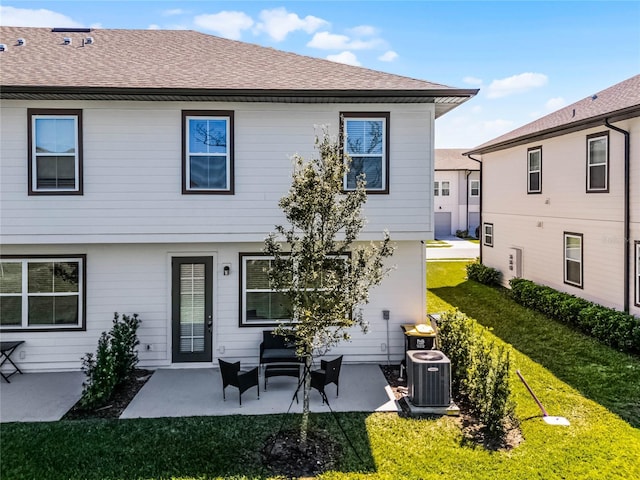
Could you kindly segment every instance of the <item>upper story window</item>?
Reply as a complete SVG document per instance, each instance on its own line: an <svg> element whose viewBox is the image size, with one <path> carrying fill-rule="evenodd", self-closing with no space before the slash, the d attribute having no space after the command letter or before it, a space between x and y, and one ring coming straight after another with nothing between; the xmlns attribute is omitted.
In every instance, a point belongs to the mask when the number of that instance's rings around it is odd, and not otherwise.
<svg viewBox="0 0 640 480"><path fill-rule="evenodd" d="M608 132L604 132L587 136L587 193L602 192L607 193L609 189L608 183L609 177L609 155L608 142L609 136Z"/></svg>
<svg viewBox="0 0 640 480"><path fill-rule="evenodd" d="M480 192L480 181L478 180L471 180L470 185L470 196L473 197L478 197Z"/></svg>
<svg viewBox="0 0 640 480"><path fill-rule="evenodd" d="M484 245L489 247L493 247L493 238L494 234L493 229L493 224L491 223L484 223L483 228L483 243Z"/></svg>
<svg viewBox="0 0 640 480"><path fill-rule="evenodd" d="M441 195L444 196L449 196L450 194L450 182L448 181L442 181L441 184Z"/></svg>
<svg viewBox="0 0 640 480"><path fill-rule="evenodd" d="M82 195L82 110L54 109L45 110L37 109L28 109L28 135L29 147L28 151L29 189L29 195L36 195L40 194L51 195L69 194Z"/></svg>
<svg viewBox="0 0 640 480"><path fill-rule="evenodd" d="M439 196L439 183L440 182L436 181L434 183L434 196Z"/></svg>
<svg viewBox="0 0 640 480"><path fill-rule="evenodd" d="M527 155L527 170L528 174L527 187L527 193L541 193L542 191L541 177L542 165L542 147L528 148Z"/></svg>
<svg viewBox="0 0 640 480"><path fill-rule="evenodd" d="M363 113L349 112L342 112L341 117L344 151L351 159L350 169L345 178L343 187L346 191L355 189L358 176L364 173L366 184L367 193L389 193L389 146L390 116L389 112L377 113L367 112Z"/></svg>
<svg viewBox="0 0 640 480"><path fill-rule="evenodd" d="M34 330L84 329L85 272L86 255L76 256L61 256L24 258L5 256L0 261L0 326L3 331Z"/></svg>
<svg viewBox="0 0 640 480"><path fill-rule="evenodd" d="M183 111L183 182L182 193L187 194L233 194L234 147L233 136L233 111Z"/></svg>
<svg viewBox="0 0 640 480"><path fill-rule="evenodd" d="M564 283L576 286L582 288L583 286L583 234L570 233L564 232Z"/></svg>

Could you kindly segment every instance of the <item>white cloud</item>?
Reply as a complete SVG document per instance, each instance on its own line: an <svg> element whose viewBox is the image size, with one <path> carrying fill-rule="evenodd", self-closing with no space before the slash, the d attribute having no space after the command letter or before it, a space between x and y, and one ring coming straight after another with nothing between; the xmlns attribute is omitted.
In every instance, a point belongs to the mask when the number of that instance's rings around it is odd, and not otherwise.
<svg viewBox="0 0 640 480"><path fill-rule="evenodd" d="M386 62L391 62L395 60L398 56L398 54L394 51L391 50L378 57L378 60Z"/></svg>
<svg viewBox="0 0 640 480"><path fill-rule="evenodd" d="M199 15L194 18L194 23L198 26L205 29L210 30L224 37L236 40L240 39L243 31L249 29L254 25L254 21L247 15L243 12L235 11L222 11L215 14L205 14Z"/></svg>
<svg viewBox="0 0 640 480"><path fill-rule="evenodd" d="M147 29L152 30L159 30L162 28L159 25L155 24L150 24L147 28Z"/></svg>
<svg viewBox="0 0 640 480"><path fill-rule="evenodd" d="M360 25L362 26L357 26L347 30L349 34L359 37L374 36L378 34L378 30L375 27L366 25Z"/></svg>
<svg viewBox="0 0 640 480"><path fill-rule="evenodd" d="M84 25L76 21L65 15L46 9L25 9L6 6L0 6L0 24L5 26L40 27L84 27Z"/></svg>
<svg viewBox="0 0 640 480"><path fill-rule="evenodd" d="M329 60L340 63L356 66L361 66L361 64L354 53L348 51L344 51L339 54L333 55L328 55L326 58Z"/></svg>
<svg viewBox="0 0 640 480"><path fill-rule="evenodd" d="M483 111L483 107L479 105L476 105L472 107L471 110L472 113L477 114L481 113Z"/></svg>
<svg viewBox="0 0 640 480"><path fill-rule="evenodd" d="M545 109L550 112L555 111L565 106L566 105L566 101L561 97L556 97L548 100L545 104Z"/></svg>
<svg viewBox="0 0 640 480"><path fill-rule="evenodd" d="M435 145L436 148L472 148L514 129L514 121L499 118L491 120L478 118L477 116L463 114L450 116L447 114L436 121L436 126L435 130L436 134Z"/></svg>
<svg viewBox="0 0 640 480"><path fill-rule="evenodd" d="M162 14L164 16L172 16L181 15L187 13L187 12L181 9L177 8L175 9L171 9L163 11Z"/></svg>
<svg viewBox="0 0 640 480"><path fill-rule="evenodd" d="M477 86L482 85L483 81L480 78L469 76L463 78L463 82L467 84Z"/></svg>
<svg viewBox="0 0 640 480"><path fill-rule="evenodd" d="M310 34L322 27L330 25L328 22L320 18L312 16L307 16L301 19L296 13L290 13L283 7L261 11L260 16L261 22L255 27L258 32L265 32L273 39L277 41L283 41L289 33L299 30L302 30Z"/></svg>
<svg viewBox="0 0 640 480"><path fill-rule="evenodd" d="M362 50L375 48L384 44L382 40L377 38L365 41L357 39L354 40L345 35L335 34L325 31L316 33L311 40L307 44L308 47L316 48L326 50Z"/></svg>
<svg viewBox="0 0 640 480"><path fill-rule="evenodd" d="M487 89L487 98L499 98L526 92L534 88L538 88L547 84L548 78L546 75L538 73L532 73L528 72L502 79L493 81Z"/></svg>

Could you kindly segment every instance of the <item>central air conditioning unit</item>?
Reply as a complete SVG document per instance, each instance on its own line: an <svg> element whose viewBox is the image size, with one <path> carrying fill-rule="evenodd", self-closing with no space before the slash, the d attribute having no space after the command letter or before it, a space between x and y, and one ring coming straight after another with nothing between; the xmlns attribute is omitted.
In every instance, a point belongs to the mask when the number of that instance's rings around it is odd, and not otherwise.
<svg viewBox="0 0 640 480"><path fill-rule="evenodd" d="M449 406L451 402L450 384L451 374L451 367L450 360L441 352L437 350L409 350L406 354L408 390L409 399L413 405L420 407L442 407Z"/></svg>

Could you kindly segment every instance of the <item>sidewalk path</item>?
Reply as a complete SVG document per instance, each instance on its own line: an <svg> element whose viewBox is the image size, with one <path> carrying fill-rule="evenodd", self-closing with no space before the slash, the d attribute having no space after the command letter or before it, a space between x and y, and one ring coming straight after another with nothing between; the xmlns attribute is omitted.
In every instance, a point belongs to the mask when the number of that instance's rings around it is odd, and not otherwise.
<svg viewBox="0 0 640 480"><path fill-rule="evenodd" d="M427 261L431 260L446 259L474 259L479 256L479 252L480 248L479 244L455 237L441 239L451 246L447 247L426 247L426 255Z"/></svg>

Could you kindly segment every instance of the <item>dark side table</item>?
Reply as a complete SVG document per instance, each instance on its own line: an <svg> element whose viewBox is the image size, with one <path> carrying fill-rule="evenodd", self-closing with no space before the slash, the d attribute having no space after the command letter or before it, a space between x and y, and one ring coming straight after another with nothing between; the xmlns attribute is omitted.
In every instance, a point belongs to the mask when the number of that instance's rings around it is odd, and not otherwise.
<svg viewBox="0 0 640 480"><path fill-rule="evenodd" d="M10 384L9 377L17 373L23 374L22 373L18 366L14 363L11 357L17 348L19 346L24 343L23 339L18 341L6 341L0 342L0 374L4 380ZM14 371L7 374L2 372L1 368L7 361L14 367Z"/></svg>

